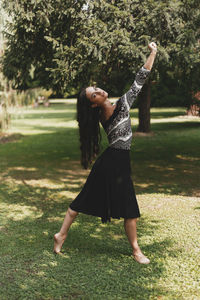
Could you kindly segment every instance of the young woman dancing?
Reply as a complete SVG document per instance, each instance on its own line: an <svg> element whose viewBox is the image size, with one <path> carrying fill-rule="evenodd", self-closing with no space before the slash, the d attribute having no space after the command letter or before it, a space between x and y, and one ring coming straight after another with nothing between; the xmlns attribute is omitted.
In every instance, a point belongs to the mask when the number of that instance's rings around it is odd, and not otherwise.
<svg viewBox="0 0 200 300"><path fill-rule="evenodd" d="M87 169L92 160L99 152L99 147L101 139L100 128L100 121L108 137L109 145L96 160L81 191L71 203L66 213L63 223L59 232L54 235L54 252L59 253L72 223L79 212L100 217L103 223L110 221L110 218L124 218L124 225L125 231L133 251L133 256L136 261L142 264L147 264L151 261L142 253L137 241L137 234L136 223L140 213L131 176L130 152L132 137L131 122L129 112L131 107L142 87L152 68L157 51L157 45L152 41L148 46L151 52L146 62L138 72L130 90L112 105L108 98L108 93L101 89L91 86L81 91L77 100L77 120L79 125L81 157L81 163L84 168Z"/></svg>

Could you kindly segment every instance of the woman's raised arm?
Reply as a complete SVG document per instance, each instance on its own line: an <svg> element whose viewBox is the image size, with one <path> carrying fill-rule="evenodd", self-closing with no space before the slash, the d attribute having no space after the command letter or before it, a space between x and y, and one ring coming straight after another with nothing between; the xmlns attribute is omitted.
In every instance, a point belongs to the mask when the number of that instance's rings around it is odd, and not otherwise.
<svg viewBox="0 0 200 300"><path fill-rule="evenodd" d="M151 71L156 55L157 51L157 45L153 42L151 42L148 46L148 47L151 51L151 52L145 64L144 63L144 67L150 71Z"/></svg>
<svg viewBox="0 0 200 300"><path fill-rule="evenodd" d="M151 52L146 62L136 75L135 81L133 83L130 89L124 96L127 103L130 109L134 101L136 100L137 96L142 88L152 68L157 51L157 47L155 43L153 42L151 42L148 46L148 47L151 51Z"/></svg>

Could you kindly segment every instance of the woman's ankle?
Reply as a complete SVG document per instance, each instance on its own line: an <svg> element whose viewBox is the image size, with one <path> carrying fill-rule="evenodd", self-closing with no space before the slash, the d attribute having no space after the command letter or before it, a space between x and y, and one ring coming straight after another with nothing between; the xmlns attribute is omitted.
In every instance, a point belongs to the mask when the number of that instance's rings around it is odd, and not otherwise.
<svg viewBox="0 0 200 300"><path fill-rule="evenodd" d="M58 237L65 238L67 237L67 233L64 233L60 231L61 232L56 233L60 236Z"/></svg>
<svg viewBox="0 0 200 300"><path fill-rule="evenodd" d="M138 254L142 252L139 246L137 245L138 246L134 246L133 249L133 254Z"/></svg>

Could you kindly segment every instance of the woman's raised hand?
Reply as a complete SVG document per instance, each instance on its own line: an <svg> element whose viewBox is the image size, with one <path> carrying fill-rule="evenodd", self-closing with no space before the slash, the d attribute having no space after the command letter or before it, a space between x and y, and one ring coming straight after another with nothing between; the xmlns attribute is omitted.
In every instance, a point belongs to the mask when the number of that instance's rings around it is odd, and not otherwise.
<svg viewBox="0 0 200 300"><path fill-rule="evenodd" d="M145 62L144 66L147 70L151 70L154 62L154 60L156 56L157 51L157 47L156 43L152 42L150 43L149 43L148 47L151 51L151 52L148 58L147 59L146 64Z"/></svg>
<svg viewBox="0 0 200 300"><path fill-rule="evenodd" d="M148 47L151 51L156 52L157 52L157 47L156 43L152 42L150 43L149 43Z"/></svg>

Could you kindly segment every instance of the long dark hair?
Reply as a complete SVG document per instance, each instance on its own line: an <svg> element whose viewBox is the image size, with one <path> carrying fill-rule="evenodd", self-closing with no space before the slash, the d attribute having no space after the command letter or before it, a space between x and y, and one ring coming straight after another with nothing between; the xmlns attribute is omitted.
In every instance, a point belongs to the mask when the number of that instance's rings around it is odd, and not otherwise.
<svg viewBox="0 0 200 300"><path fill-rule="evenodd" d="M100 145L102 137L101 136L99 120L100 116L100 107L94 107L96 108L91 107L91 102L86 96L86 88L83 88L79 94L77 98L77 119L79 127L80 142L81 158L81 164L84 169L88 169L89 165L91 164L93 159L96 157L100 150Z"/></svg>

